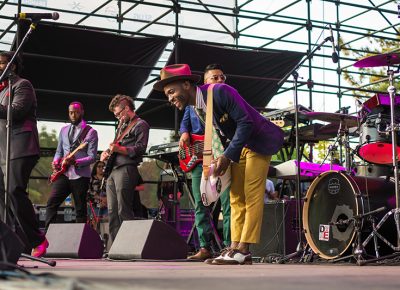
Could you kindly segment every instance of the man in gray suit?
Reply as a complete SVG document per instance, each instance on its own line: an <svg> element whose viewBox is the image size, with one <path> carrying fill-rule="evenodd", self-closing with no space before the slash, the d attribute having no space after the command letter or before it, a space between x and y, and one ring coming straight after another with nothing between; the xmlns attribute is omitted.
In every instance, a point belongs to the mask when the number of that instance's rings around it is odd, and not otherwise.
<svg viewBox="0 0 400 290"><path fill-rule="evenodd" d="M30 247L34 248L32 255L38 257L42 256L46 251L48 243L44 235L39 229L39 225L31 202L26 191L27 186L31 172L39 158L39 142L36 118L36 114L37 102L35 92L32 85L28 80L20 78L16 73L20 65L18 62L12 66L12 71L10 77L0 84L0 182L0 213L2 220L4 220L5 194L5 184L6 146L6 130L7 108L9 97L9 93L8 89L10 81L12 82L13 101L12 102L12 119L9 180L7 222L14 219L18 234L22 229L22 235ZM13 56L13 52L0 52L0 76Z"/></svg>
<svg viewBox="0 0 400 290"><path fill-rule="evenodd" d="M76 222L81 223L86 223L87 212L86 199L91 173L90 164L95 163L98 144L98 138L97 131L92 128L83 120L84 110L83 105L79 102L73 102L69 105L68 112L71 124L63 127L60 132L56 153L53 160L52 165L54 171L60 170L63 165L67 165L67 169L65 173L61 175L53 182L51 194L46 207L46 231L50 223L54 222L56 218L58 208L68 195L72 193L74 200L76 215ZM68 157L69 153L79 146L81 142L86 142L87 146L80 150L71 158Z"/></svg>

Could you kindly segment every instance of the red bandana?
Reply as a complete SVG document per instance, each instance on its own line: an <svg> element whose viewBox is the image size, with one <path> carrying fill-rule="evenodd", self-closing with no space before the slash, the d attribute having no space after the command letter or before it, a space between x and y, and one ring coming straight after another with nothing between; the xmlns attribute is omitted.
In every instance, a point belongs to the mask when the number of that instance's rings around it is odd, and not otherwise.
<svg viewBox="0 0 400 290"><path fill-rule="evenodd" d="M0 83L0 92L5 88L8 86L8 80L4 80L4 81Z"/></svg>

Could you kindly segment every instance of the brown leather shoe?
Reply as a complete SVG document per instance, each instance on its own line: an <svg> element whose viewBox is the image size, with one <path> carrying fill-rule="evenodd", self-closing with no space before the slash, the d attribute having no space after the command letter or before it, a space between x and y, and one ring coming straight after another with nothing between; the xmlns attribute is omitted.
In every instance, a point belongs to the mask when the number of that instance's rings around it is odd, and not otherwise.
<svg viewBox="0 0 400 290"><path fill-rule="evenodd" d="M212 254L208 249L204 248L200 248L200 250L194 255L188 257L187 259L192 260L200 261L204 261L212 257Z"/></svg>

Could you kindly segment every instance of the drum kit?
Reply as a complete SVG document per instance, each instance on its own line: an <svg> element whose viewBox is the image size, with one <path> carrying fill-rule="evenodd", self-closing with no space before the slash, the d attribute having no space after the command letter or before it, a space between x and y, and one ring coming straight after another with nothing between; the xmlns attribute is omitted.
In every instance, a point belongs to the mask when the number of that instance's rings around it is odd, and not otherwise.
<svg viewBox="0 0 400 290"><path fill-rule="evenodd" d="M385 259L395 258L400 255L400 225L398 159L400 152L399 124L400 118L400 97L396 98L394 84L394 74L398 72L393 70L394 66L400 64L400 54L394 53L388 53L365 58L356 62L354 67L369 67L388 66L387 72L389 83L388 91L389 95L379 94L365 102L359 116L337 113L307 112L307 118L338 124L338 134L335 142L344 146L346 159L346 172L332 170L323 173L313 180L308 190L304 201L303 212L303 226L306 239L311 250L321 258L333 262L353 258L360 265ZM358 175L354 174L351 157L353 152L364 161L376 166L374 174L364 166L357 167ZM356 127L359 133L359 144L355 150L351 149L349 143L350 129ZM335 150L335 145L330 148Z"/></svg>

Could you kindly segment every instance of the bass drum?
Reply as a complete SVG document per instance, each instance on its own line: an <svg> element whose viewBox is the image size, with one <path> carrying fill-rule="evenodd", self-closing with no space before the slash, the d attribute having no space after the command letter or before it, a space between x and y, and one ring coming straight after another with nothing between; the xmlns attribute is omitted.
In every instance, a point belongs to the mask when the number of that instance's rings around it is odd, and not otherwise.
<svg viewBox="0 0 400 290"><path fill-rule="evenodd" d="M303 222L306 239L313 251L322 258L327 259L333 259L341 256L349 250L356 234L353 223L338 225L334 225L339 221L349 219L356 215L365 213L383 206L388 210L395 207L394 183L392 181L378 178L355 176L350 176L346 173L335 171L329 171L321 174L314 180L308 189L303 209ZM378 232L394 244L396 238L395 233L394 220L393 224L387 223L394 218L390 217L384 225ZM369 223L364 222L362 228L364 238L371 232ZM373 248L373 241L371 241L366 250L374 255ZM390 249L382 243L380 243L380 250L389 251ZM392 237L386 236L388 232ZM383 211L381 216L388 211Z"/></svg>

